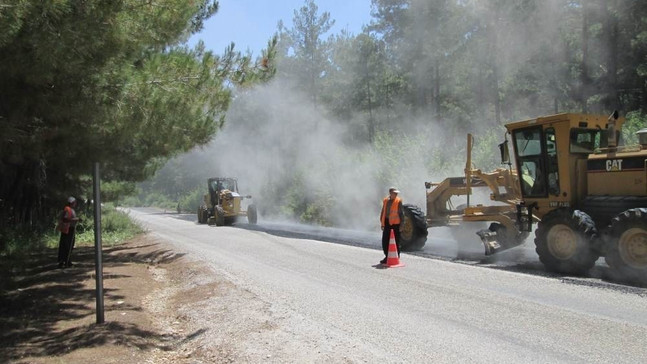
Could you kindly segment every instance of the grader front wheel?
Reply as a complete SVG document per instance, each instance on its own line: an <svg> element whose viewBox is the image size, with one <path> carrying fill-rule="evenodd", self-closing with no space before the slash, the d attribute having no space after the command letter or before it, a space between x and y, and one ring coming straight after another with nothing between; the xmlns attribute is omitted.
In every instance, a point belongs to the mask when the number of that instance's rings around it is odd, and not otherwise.
<svg viewBox="0 0 647 364"><path fill-rule="evenodd" d="M403 204L404 220L401 224L401 249L404 251L411 251L420 250L424 247L428 234L426 220L424 214L418 206L407 204Z"/></svg>
<svg viewBox="0 0 647 364"><path fill-rule="evenodd" d="M197 210L197 220L198 224L204 224L206 222L203 218L203 215L202 208L200 205Z"/></svg>
<svg viewBox="0 0 647 364"><path fill-rule="evenodd" d="M215 213L215 222L216 226L224 226L225 224L225 214L224 209L220 206L216 206L214 211Z"/></svg>

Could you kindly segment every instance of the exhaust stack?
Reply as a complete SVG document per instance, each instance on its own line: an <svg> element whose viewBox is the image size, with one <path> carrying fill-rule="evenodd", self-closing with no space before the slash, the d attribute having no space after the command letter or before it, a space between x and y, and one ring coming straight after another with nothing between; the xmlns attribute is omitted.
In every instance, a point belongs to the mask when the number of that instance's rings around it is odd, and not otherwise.
<svg viewBox="0 0 647 364"><path fill-rule="evenodd" d="M617 149L616 134L616 122L619 116L617 110L610 115L608 119L607 130L608 144L607 144L609 149L614 151Z"/></svg>

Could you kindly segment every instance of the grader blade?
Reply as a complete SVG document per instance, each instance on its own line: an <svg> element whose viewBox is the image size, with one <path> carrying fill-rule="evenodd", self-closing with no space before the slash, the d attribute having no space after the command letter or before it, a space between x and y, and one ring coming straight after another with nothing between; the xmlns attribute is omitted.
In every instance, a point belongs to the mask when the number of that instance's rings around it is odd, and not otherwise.
<svg viewBox="0 0 647 364"><path fill-rule="evenodd" d="M477 232L476 234L480 237L485 249L485 255L487 256L495 254L513 248L522 244L526 234L520 235L518 239L511 239L504 234L498 234L496 227L494 230L491 228L489 229L484 229Z"/></svg>
<svg viewBox="0 0 647 364"><path fill-rule="evenodd" d="M480 237L485 249L485 255L487 256L492 255L500 251L505 250L501 244L497 240L497 233L489 230L490 229L484 229L477 232L476 234Z"/></svg>

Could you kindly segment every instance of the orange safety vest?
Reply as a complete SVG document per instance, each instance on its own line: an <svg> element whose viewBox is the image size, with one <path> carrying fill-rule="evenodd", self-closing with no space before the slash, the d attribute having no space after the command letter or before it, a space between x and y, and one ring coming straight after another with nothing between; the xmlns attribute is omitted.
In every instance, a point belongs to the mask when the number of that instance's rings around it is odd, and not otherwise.
<svg viewBox="0 0 647 364"><path fill-rule="evenodd" d="M399 206L402 200L397 196L392 202L388 217L390 225L395 225L401 223L399 213ZM382 227L386 226L385 225L386 211L387 202L389 201L389 197L385 197L383 201L383 205L382 209L381 218L380 217Z"/></svg>
<svg viewBox="0 0 647 364"><path fill-rule="evenodd" d="M75 217L75 214L73 210L70 206L65 206L61 216L58 223L57 230L58 230L64 234L68 234L71 223L73 217Z"/></svg>

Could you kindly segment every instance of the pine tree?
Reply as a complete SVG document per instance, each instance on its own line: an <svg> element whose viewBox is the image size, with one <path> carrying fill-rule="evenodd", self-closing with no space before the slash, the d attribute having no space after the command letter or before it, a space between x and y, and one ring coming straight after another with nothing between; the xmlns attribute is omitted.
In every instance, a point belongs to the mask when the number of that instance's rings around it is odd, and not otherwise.
<svg viewBox="0 0 647 364"><path fill-rule="evenodd" d="M104 166L104 178L137 181L149 176L166 158L209 141L222 124L230 99L230 85L261 81L272 76L271 59L255 64L249 58L231 50L221 57L206 51L201 43L192 50L181 44L190 34L200 30L203 21L217 11L218 3L214 0L195 1L165 0L146 2L132 0L62 1L41 1L15 0L0 7L0 27L8 30L0 35L0 138L0 173L3 177L0 183L0 224L18 224L47 219L48 205L55 204L65 195L81 193L92 163L99 162Z"/></svg>

